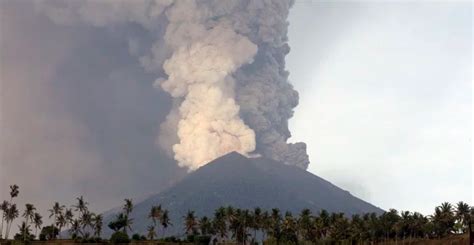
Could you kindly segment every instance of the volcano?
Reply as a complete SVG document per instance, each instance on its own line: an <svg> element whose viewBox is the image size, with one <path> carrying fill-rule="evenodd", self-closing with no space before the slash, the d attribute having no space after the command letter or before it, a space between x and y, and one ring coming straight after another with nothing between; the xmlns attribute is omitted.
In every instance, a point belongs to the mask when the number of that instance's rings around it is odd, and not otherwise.
<svg viewBox="0 0 474 245"><path fill-rule="evenodd" d="M383 210L352 195L348 192L313 174L297 167L283 164L270 159L262 158L248 158L237 153L233 152L212 161L193 172L173 186L136 204L131 215L133 219L132 232L144 234L147 226L151 224L151 220L147 216L152 206L161 204L163 208L169 210L172 226L165 232L169 235L179 235L183 233L183 217L189 210L193 210L197 216L213 216L214 210L222 206L230 206L243 209L251 209L258 207L267 210L278 207L282 212L289 211L296 215L303 209L307 208L316 213L323 209L332 212L343 212L348 215L372 212L380 214ZM105 224L115 217L117 211L110 211L105 213ZM105 235L110 235L112 231L106 228Z"/></svg>

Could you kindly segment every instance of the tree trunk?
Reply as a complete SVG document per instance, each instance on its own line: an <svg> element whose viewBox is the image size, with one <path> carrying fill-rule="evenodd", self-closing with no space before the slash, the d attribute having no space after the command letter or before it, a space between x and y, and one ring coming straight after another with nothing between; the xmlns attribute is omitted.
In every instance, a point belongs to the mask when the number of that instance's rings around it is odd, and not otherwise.
<svg viewBox="0 0 474 245"><path fill-rule="evenodd" d="M25 225L25 230L23 236L23 241L27 240L26 239L26 232L27 234L26 230L27 232L28 222L28 218L26 218Z"/></svg>
<svg viewBox="0 0 474 245"><path fill-rule="evenodd" d="M7 222L6 232L5 239L8 240L9 234L10 229L12 221L8 221L10 222Z"/></svg>
<svg viewBox="0 0 474 245"><path fill-rule="evenodd" d="M3 217L5 213L4 212L3 210L2 215L2 220L0 228L0 239L2 239L3 235L2 236L3 232L3 227L4 221L4 217Z"/></svg>

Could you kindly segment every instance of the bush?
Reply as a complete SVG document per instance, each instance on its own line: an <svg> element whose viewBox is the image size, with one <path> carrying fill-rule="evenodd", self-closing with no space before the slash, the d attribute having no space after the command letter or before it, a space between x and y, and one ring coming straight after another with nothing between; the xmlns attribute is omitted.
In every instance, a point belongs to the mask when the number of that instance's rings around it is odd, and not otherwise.
<svg viewBox="0 0 474 245"><path fill-rule="evenodd" d="M113 233L110 239L110 242L115 244L120 243L129 243L130 241L130 240L127 234L123 232L119 231Z"/></svg>
<svg viewBox="0 0 474 245"><path fill-rule="evenodd" d="M101 243L102 241L103 240L99 237L93 237L89 238L84 238L76 240L75 241L75 242L84 243Z"/></svg>
<svg viewBox="0 0 474 245"><path fill-rule="evenodd" d="M137 241L141 240L140 239L140 235L137 233L136 233L132 235L132 240Z"/></svg>
<svg viewBox="0 0 474 245"><path fill-rule="evenodd" d="M211 240L211 236L202 235L200 236L195 236L194 239L195 244L201 244L205 245L209 244Z"/></svg>
<svg viewBox="0 0 474 245"><path fill-rule="evenodd" d="M191 243L198 244L205 244L205 245L209 244L211 240L211 236L201 235L188 235L186 240Z"/></svg>
<svg viewBox="0 0 474 245"><path fill-rule="evenodd" d="M169 236L171 237L166 237L163 239L162 240L166 242L172 242L177 243L175 242L180 242L180 239L178 239L174 236Z"/></svg>

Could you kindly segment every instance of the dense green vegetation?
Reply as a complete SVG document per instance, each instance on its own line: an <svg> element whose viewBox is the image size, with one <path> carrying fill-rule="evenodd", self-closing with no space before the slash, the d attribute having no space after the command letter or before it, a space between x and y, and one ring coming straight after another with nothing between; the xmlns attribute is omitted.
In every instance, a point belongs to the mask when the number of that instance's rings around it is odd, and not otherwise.
<svg viewBox="0 0 474 245"><path fill-rule="evenodd" d="M217 209L212 217L197 217L193 211L189 211L183 218L184 238L166 237L166 230L171 224L168 211L160 205L153 206L148 215L150 223L145 234L133 234L130 239L129 234L132 230L133 220L129 216L133 210L133 203L131 199L125 199L122 211L107 226L114 231L110 239L111 243L127 243L131 240L159 240L176 242L185 241L203 244L220 241L234 241L245 244L252 244L263 240L272 242L276 244L296 244L304 241L312 243L345 241L354 244L366 242L379 242L421 238L439 239L450 235L467 233L471 229L471 225L474 215L474 208L466 203L461 201L454 205L446 202L436 207L432 215L425 216L417 212L399 211L392 209L380 215L372 213L348 217L341 213L330 213L324 210L314 214L308 209L304 209L298 214L293 214L289 212L282 213L279 209L263 210L257 207L252 210L240 209L229 206ZM43 226L42 216L38 213L33 204L26 204L21 214L14 201L19 194L19 189L18 185L11 185L10 190L10 200L6 200L1 203L2 219L0 229L0 239L9 239L10 232L13 221L18 218L23 219L18 232L13 238L20 241L45 240L61 239L61 231L67 230L71 238L81 242L100 242L103 225L103 216L89 211L88 204L82 196L75 199L76 203L69 208L56 202L49 211L49 216L54 221L51 225Z"/></svg>

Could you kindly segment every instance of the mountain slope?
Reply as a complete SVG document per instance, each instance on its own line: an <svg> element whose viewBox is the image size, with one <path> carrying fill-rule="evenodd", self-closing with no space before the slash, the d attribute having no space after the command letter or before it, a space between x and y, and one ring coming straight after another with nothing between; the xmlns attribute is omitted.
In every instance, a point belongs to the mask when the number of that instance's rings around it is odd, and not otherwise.
<svg viewBox="0 0 474 245"><path fill-rule="evenodd" d="M261 158L247 158L237 153L231 153L209 163L189 175L180 182L166 190L143 201L136 204L131 216L134 220L133 228L135 232L144 233L147 227L151 222L147 217L151 206L159 204L170 211L170 215L173 226L168 229L167 234L182 234L183 217L188 210L194 210L198 216L206 215L211 216L217 207L230 205L234 207L252 209L257 206L263 209L279 208L282 212L290 211L296 214L304 208L309 208L315 213L323 209L333 212L342 212L349 214L371 212L381 213L382 210L356 197L319 177L301 169L276 162L272 160ZM105 225L113 217L109 215L106 219ZM107 228L106 233L112 232Z"/></svg>

